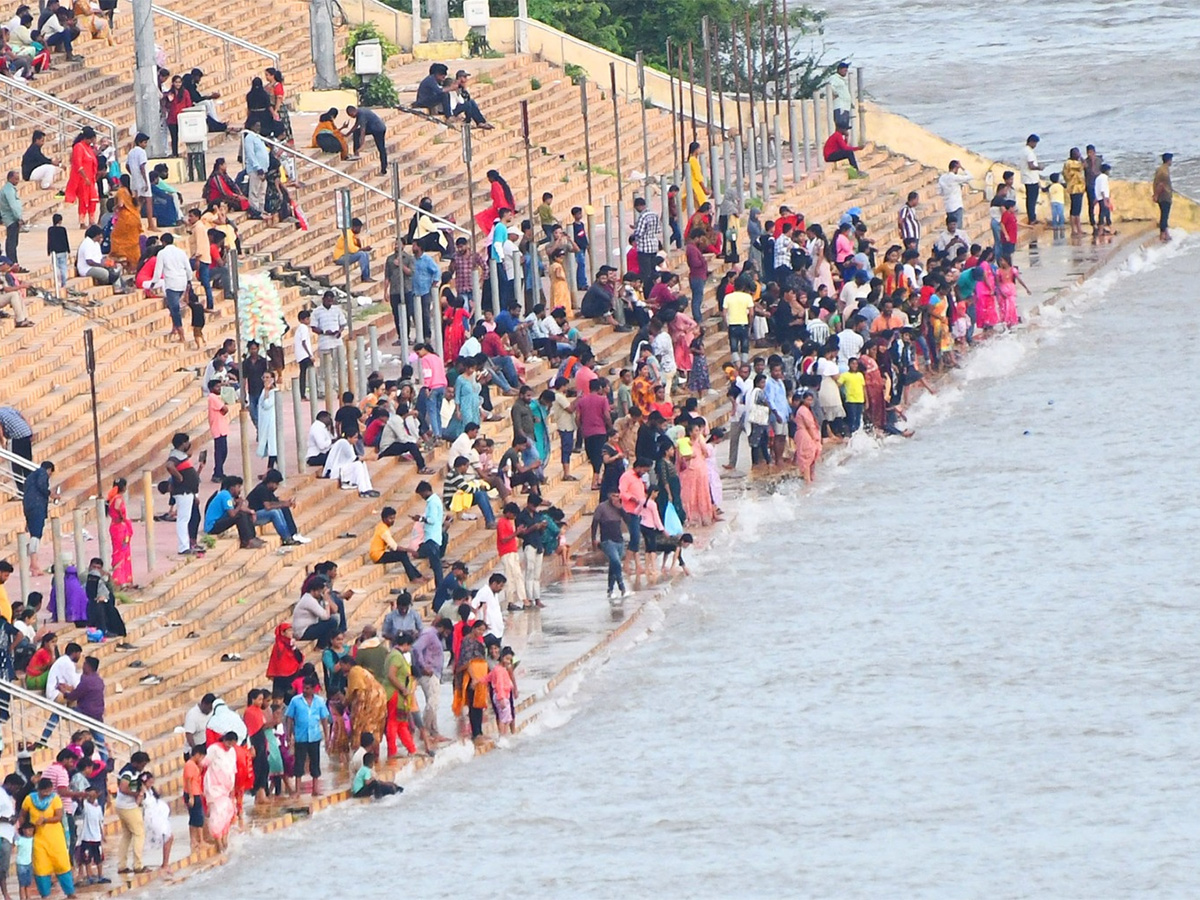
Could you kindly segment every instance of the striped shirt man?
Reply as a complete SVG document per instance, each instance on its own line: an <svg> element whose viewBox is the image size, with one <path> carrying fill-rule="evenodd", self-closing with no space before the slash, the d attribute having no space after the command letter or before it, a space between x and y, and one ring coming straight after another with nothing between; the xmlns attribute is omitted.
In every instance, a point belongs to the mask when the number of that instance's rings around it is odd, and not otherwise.
<svg viewBox="0 0 1200 900"><path fill-rule="evenodd" d="M898 228L902 242L910 240L919 243L921 236L921 224L915 209L916 203L916 194L910 194L908 201L900 210L898 216Z"/></svg>

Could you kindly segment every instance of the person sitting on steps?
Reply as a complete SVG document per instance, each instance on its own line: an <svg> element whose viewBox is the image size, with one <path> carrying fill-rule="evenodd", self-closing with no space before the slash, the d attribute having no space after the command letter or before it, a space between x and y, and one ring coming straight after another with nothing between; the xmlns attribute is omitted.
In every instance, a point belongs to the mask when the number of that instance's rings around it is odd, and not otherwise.
<svg viewBox="0 0 1200 900"><path fill-rule="evenodd" d="M487 122L475 102L470 96L466 88L466 81L471 76L464 70L457 70L454 80L450 80L447 65L436 62L430 65L429 74L419 83L414 108L439 112L448 118L463 115L473 124L485 130L491 130L494 126Z"/></svg>

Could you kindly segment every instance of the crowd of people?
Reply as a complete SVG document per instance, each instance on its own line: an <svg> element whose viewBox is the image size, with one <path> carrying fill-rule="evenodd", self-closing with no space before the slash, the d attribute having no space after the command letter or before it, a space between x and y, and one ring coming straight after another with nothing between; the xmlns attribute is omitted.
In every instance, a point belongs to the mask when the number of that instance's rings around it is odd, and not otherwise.
<svg viewBox="0 0 1200 900"><path fill-rule="evenodd" d="M384 287L398 332L416 337L394 378L372 371L358 393L344 392L334 413L319 412L307 433L305 463L314 475L376 500L372 470L412 462L420 511L399 530L397 507L385 504L363 551L374 566L399 566L412 583L432 583L430 616L401 587L382 623L350 628L336 560L313 565L286 620L277 622L262 687L249 691L238 712L211 692L186 712L183 790L192 845L225 848L246 801L322 793L323 763L336 765L358 798L383 798L401 790L377 764L400 753L429 757L452 738L512 733L517 724L519 659L504 641L507 616L541 608L546 555L569 567L568 515L543 499L549 482L586 480L599 499L585 534L607 565L607 598L616 604L643 580L687 572L693 532L722 518L722 477L738 477L741 449L748 444L752 471L814 479L823 448L863 432L908 437L904 414L916 389L935 390L931 377L957 366L972 343L1020 324L1017 198L1026 200L1026 227L1036 226L1043 170L1030 134L1020 175L1008 172L989 199L990 241L967 235L963 191L975 179L955 160L938 181L944 230L929 236L920 194L911 191L886 228L868 225L856 206L825 224L783 205L775 216L752 208L742 236L736 203L715 202L693 143L685 172L692 210L670 186L666 220L642 197L635 197L624 265L586 270L590 239L581 207L562 222L547 191L536 209L521 212L502 173L489 170L490 204L475 217L486 250L476 255L464 238L452 243L426 197L384 267ZM122 290L138 287L162 294L174 341L185 342L184 307L199 349L216 290L229 290L228 252L237 247L240 215L307 226L287 187L294 179L272 140L293 140L281 74L273 68L250 84L239 174L217 158L203 189L204 205L183 211L165 168L150 168L142 133L122 164L89 127L81 130L65 163L47 157L38 131L17 174L45 191L61 186L85 233L74 258L75 275ZM284 546L307 543L277 464L284 348L249 342L241 359L226 339L202 374L212 451L211 491L200 501L208 455L186 431L173 435L161 485L181 556L202 556L208 537L236 531L241 549L263 548L256 528L270 525ZM72 642L59 654L53 621L82 623L101 640L126 638L116 597L133 584L125 482L118 478L106 499L114 558L92 561L84 583L68 568L64 596L9 605L2 588L13 567L0 561L0 670L103 723L104 689L97 661ZM72 896L76 877L106 884L100 839L114 766L101 736L80 731L44 772L8 776L0 793L0 864L15 848L18 878L48 895L52 877ZM116 872L143 872L148 840L170 861L170 827L142 752L119 771L113 805L122 833ZM1110 166L1089 145L1046 183L1053 226L1080 234L1083 197L1098 238L1111 228ZM305 400L314 403L307 374L341 349L349 323L335 293L326 291L317 307L300 313L289 329ZM371 139L387 172L386 125L376 112L352 106L322 114L310 145L349 160ZM489 127L466 89L468 74L434 63L414 107ZM165 122L178 155L178 115L203 104L211 131L225 130L197 69L175 77L161 71ZM23 505L34 566L50 500L53 462L23 470ZM450 526L479 518L494 535L496 555L475 591ZM226 470L232 417L246 403L263 471L252 486ZM846 86L824 157L864 176L850 140L852 100ZM8 227L0 275L16 279L22 216L15 190L0 193L0 223ZM363 221L354 219L335 245L333 259L373 282ZM47 241L59 283L69 280L71 241L58 215ZM16 410L0 406L0 432L32 460L32 432ZM1171 199L1169 153L1153 187L1166 240ZM731 361L716 372L707 360L717 330L726 334ZM506 420L511 429L500 442L483 434L483 425ZM452 726L441 708L442 683L450 684ZM728 427L709 425L723 394ZM147 233L185 224L186 250L171 232Z"/></svg>

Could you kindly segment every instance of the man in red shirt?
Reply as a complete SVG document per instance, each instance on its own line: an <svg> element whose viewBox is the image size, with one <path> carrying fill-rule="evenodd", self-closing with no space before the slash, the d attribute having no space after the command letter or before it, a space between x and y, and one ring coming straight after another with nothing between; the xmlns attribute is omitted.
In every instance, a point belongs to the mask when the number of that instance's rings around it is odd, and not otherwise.
<svg viewBox="0 0 1200 900"><path fill-rule="evenodd" d="M506 394L510 393L520 385L520 381L512 354L505 345L504 339L495 331L489 331L480 339L481 351L489 358L493 366L502 377L502 381L497 381L497 386Z"/></svg>
<svg viewBox="0 0 1200 900"><path fill-rule="evenodd" d="M863 150L863 146L852 146L849 142L847 136L851 131L848 125L834 131L827 140L824 146L823 155L825 161L832 163L843 160L848 160L851 167L851 177L858 177L862 174L856 161L855 152Z"/></svg>
<svg viewBox="0 0 1200 900"><path fill-rule="evenodd" d="M579 426L578 430L583 439L585 451L593 469L592 490L599 489L603 461L602 450L612 423L611 406L604 392L606 386L604 379L594 378L589 385L589 393L580 396L576 402L576 415Z"/></svg>
<svg viewBox="0 0 1200 900"><path fill-rule="evenodd" d="M497 522L496 539L499 561L507 580L507 590L512 592L509 596L509 603L524 607L528 601L519 552L519 544L516 528L516 519L521 510L516 503L509 502L504 505L502 515Z"/></svg>

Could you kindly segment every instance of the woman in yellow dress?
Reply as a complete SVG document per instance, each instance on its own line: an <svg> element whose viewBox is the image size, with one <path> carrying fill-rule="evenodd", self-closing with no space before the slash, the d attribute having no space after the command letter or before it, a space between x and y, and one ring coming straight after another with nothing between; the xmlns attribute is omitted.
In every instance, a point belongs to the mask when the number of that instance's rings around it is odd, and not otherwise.
<svg viewBox="0 0 1200 900"><path fill-rule="evenodd" d="M549 273L551 287L550 302L550 309L561 308L565 310L570 310L572 305L570 290L563 261L565 254L565 249L559 248L551 252L550 256Z"/></svg>
<svg viewBox="0 0 1200 900"><path fill-rule="evenodd" d="M90 0L74 0L73 11L76 17L77 25L82 31L86 30L94 40L102 39L106 40L108 46L113 46L115 42L108 22L99 6L93 6Z"/></svg>
<svg viewBox="0 0 1200 900"><path fill-rule="evenodd" d="M63 802L55 792L53 782L47 778L41 778L37 783L36 791L28 795L22 804L21 813L34 827L32 867L36 886L41 897L47 897L51 891L53 878L57 877L59 885L67 897L76 896L70 859L63 824Z"/></svg>
<svg viewBox="0 0 1200 900"><path fill-rule="evenodd" d="M136 266L141 256L140 239L142 232L142 222L139 208L130 190L130 177L126 174L120 178L121 187L117 191L114 198L115 221L110 240L111 254L124 262L128 270Z"/></svg>
<svg viewBox="0 0 1200 900"><path fill-rule="evenodd" d="M371 732L379 740L385 733L387 714L387 698L384 688L371 672L360 663L356 662L347 674L346 702L349 704L351 725L350 746L356 749L360 744L360 739L363 732Z"/></svg>
<svg viewBox="0 0 1200 900"><path fill-rule="evenodd" d="M694 141L689 145L688 154L688 161L693 198L693 209L697 209L709 199L704 183L700 160L700 150L701 146L699 142Z"/></svg>

